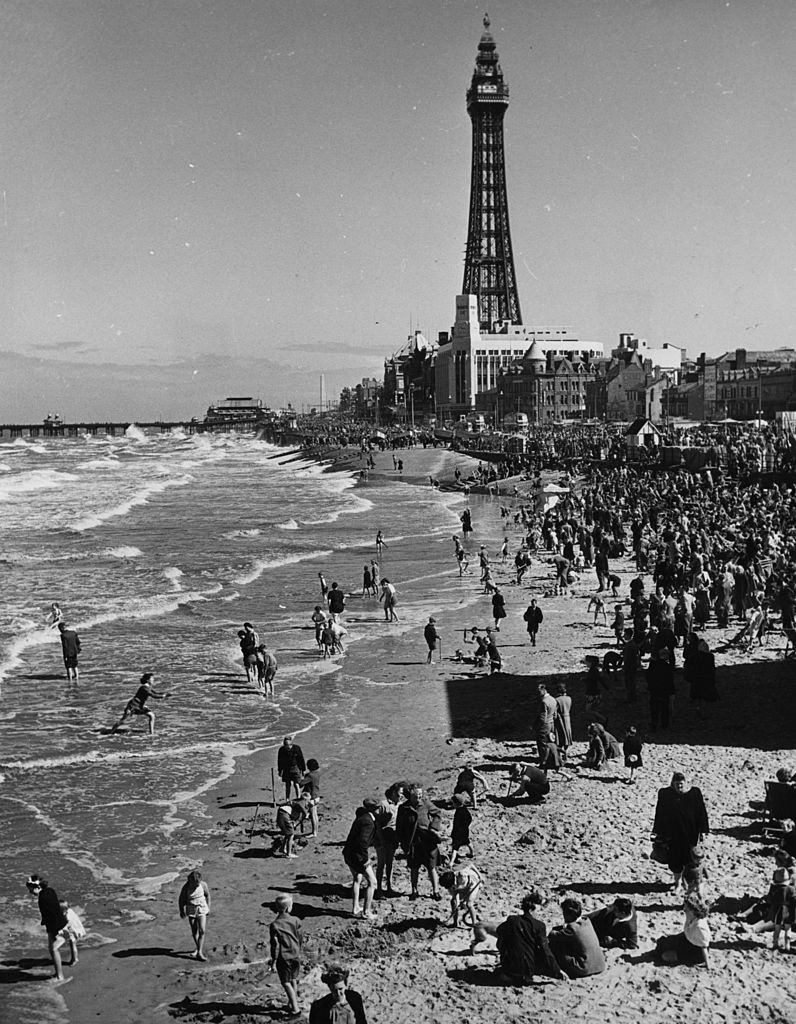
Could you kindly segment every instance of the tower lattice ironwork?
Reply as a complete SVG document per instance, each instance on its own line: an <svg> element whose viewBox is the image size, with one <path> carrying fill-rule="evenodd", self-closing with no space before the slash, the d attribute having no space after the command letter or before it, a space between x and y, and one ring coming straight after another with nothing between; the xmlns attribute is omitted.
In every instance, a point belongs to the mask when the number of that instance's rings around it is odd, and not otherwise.
<svg viewBox="0 0 796 1024"><path fill-rule="evenodd" d="M504 81L488 16L486 14L471 84L466 95L468 113L472 121L472 163L469 220L462 293L476 295L479 301L479 318L482 331L490 331L497 320L508 320L517 324L522 323L510 235L503 138L503 118L509 102L509 90Z"/></svg>

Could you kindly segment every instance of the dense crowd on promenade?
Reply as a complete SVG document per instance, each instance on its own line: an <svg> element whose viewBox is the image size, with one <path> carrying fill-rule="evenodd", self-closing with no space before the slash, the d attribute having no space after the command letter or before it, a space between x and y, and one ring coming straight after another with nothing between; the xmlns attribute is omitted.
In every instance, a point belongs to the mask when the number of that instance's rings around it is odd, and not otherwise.
<svg viewBox="0 0 796 1024"><path fill-rule="evenodd" d="M306 420L303 426L305 448L311 450L353 447L363 452L434 446L448 446L481 457L487 456L496 464L495 479L530 471L568 466L575 473L592 462L623 464L629 460L624 424L607 423L534 426L524 431L499 431L473 432L452 438L433 427L413 427L401 422L385 425L349 418L338 420L316 418ZM676 422L661 426L654 444L639 447L634 456L646 469L663 465L663 449L698 449L703 452L705 465L725 471L730 477L744 479L764 474L796 472L796 434L781 431L768 424L759 426L751 422L689 424L685 426Z"/></svg>

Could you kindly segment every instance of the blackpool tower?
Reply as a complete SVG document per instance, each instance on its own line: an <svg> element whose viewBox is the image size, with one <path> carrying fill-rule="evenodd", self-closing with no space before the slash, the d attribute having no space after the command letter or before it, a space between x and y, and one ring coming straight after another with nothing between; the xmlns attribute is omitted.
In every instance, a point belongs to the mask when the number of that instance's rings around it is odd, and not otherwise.
<svg viewBox="0 0 796 1024"><path fill-rule="evenodd" d="M522 322L510 236L503 139L503 118L509 102L509 90L504 81L488 16L484 15L484 33L480 39L472 81L466 95L467 109L472 122L472 163L469 220L462 293L478 296L480 329L490 333L496 321Z"/></svg>

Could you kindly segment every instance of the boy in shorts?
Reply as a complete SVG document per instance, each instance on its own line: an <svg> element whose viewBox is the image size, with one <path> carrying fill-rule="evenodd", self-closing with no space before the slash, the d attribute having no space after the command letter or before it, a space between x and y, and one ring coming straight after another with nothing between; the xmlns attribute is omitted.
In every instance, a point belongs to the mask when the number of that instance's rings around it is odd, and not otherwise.
<svg viewBox="0 0 796 1024"><path fill-rule="evenodd" d="M258 687L262 695L266 697L274 697L274 686L273 682L277 669L277 660L273 652L269 651L264 643L258 646L257 651Z"/></svg>
<svg viewBox="0 0 796 1024"><path fill-rule="evenodd" d="M279 806L277 810L276 823L281 838L277 838L275 846L275 852L281 851L284 856L291 859L295 859L298 855L293 852L294 839L297 823L302 822L309 814L310 798L307 793L303 793L299 798Z"/></svg>
<svg viewBox="0 0 796 1024"><path fill-rule="evenodd" d="M297 1018L301 1015L298 1000L298 981L300 977L302 942L300 921L291 915L293 900L289 894L280 894L274 902L275 918L269 926L271 959L268 967L272 971L276 969L280 982L288 998L288 1012L291 1018Z"/></svg>

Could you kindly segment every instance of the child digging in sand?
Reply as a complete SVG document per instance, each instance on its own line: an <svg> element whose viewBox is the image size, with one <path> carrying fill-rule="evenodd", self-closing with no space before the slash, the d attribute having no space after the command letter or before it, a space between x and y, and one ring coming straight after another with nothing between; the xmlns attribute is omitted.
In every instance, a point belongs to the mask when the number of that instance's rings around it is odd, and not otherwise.
<svg viewBox="0 0 796 1024"><path fill-rule="evenodd" d="M71 957L70 961L64 961L64 966L73 966L79 962L77 940L85 938L86 932L80 919L74 910L70 908L66 900L62 899L58 901L66 918L67 923L63 933L69 944Z"/></svg>
<svg viewBox="0 0 796 1024"><path fill-rule="evenodd" d="M482 887L482 878L477 868L473 865L461 866L456 871L448 870L440 873L439 884L450 893L451 916L445 921L445 926L458 927L459 923L459 915L462 911L463 922L465 926L473 926L477 924L476 903L477 897Z"/></svg>
<svg viewBox="0 0 796 1024"><path fill-rule="evenodd" d="M270 950L271 956L269 967L271 971L276 970L288 1000L287 1010L290 1018L296 1019L301 1015L298 1000L298 984L301 968L302 937L299 920L291 915L293 900L289 894L280 894L274 902L275 918L270 925Z"/></svg>

